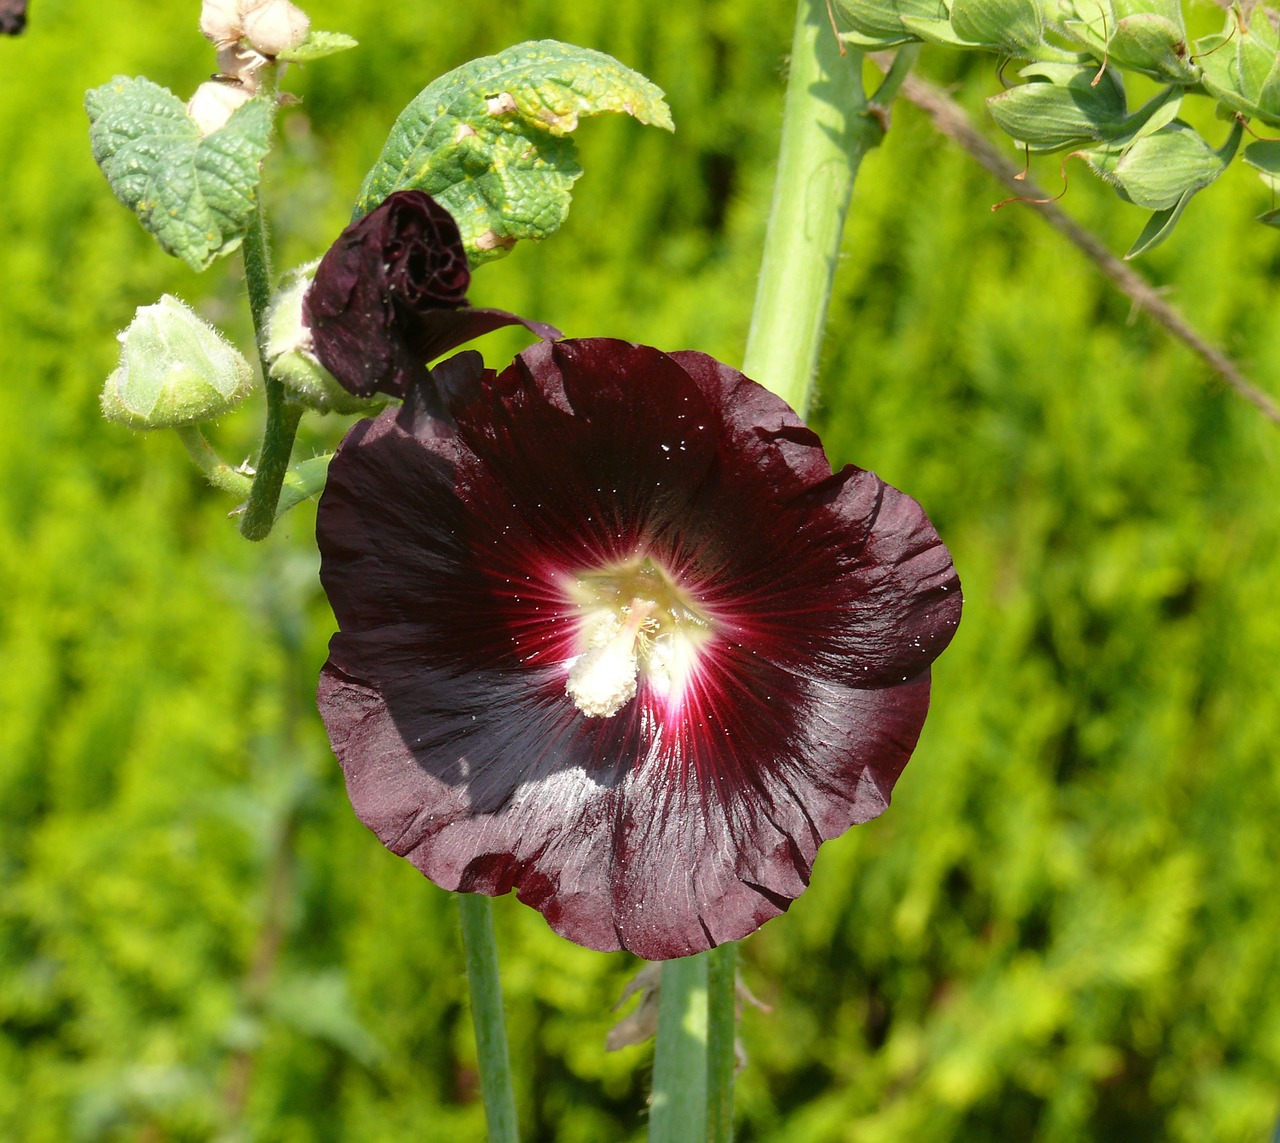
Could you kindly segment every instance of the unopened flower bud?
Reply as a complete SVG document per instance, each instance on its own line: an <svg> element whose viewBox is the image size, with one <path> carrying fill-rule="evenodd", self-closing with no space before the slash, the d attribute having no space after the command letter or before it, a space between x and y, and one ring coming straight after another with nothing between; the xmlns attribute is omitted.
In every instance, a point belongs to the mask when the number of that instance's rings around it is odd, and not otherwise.
<svg viewBox="0 0 1280 1143"><path fill-rule="evenodd" d="M131 325L119 337L122 347L119 367L110 374L100 401L105 418L140 429L177 427L202 423L228 412L250 394L255 385L255 376L246 358L177 298L166 294L157 304L139 308Z"/></svg>
<svg viewBox="0 0 1280 1143"><path fill-rule="evenodd" d="M201 84L187 105L187 112L199 128L202 136L207 136L224 127L234 112L252 98L252 94L242 83L226 80L210 80Z"/></svg>
<svg viewBox="0 0 1280 1143"><path fill-rule="evenodd" d="M268 315L265 354L271 376L282 384L295 401L320 412L353 413L375 409L385 402L381 398L369 399L357 397L342 386L315 356L311 332L303 320L303 298L312 283L316 262L300 268L275 297Z"/></svg>
<svg viewBox="0 0 1280 1143"><path fill-rule="evenodd" d="M243 31L240 21L240 9L242 0L203 0L200 21L200 29L203 35L218 46L233 43L241 38Z"/></svg>
<svg viewBox="0 0 1280 1143"><path fill-rule="evenodd" d="M242 21L244 36L250 45L264 56L273 57L302 43L307 37L310 26L309 17L288 0L242 0Z"/></svg>

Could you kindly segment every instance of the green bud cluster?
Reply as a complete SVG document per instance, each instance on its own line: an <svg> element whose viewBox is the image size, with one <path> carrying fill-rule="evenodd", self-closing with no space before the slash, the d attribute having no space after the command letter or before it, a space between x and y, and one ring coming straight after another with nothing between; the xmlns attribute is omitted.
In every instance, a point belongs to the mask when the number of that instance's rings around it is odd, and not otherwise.
<svg viewBox="0 0 1280 1143"><path fill-rule="evenodd" d="M1065 151L1082 160L1126 201L1154 212L1128 254L1132 258L1167 238L1190 198L1219 177L1237 153L1245 119L1280 128L1280 41L1273 15L1259 5L1248 20L1233 6L1222 31L1193 42L1179 0L904 0L836 0L850 30L841 37L858 49L873 50L917 42L988 51L1029 62L1017 73L1024 82L988 100L996 124L1029 152ZM1236 120L1223 142L1215 147L1179 116L1184 98L1197 95L1215 100L1220 118ZM1260 141L1245 148L1244 157L1275 188L1280 181L1280 148ZM1157 81L1163 89L1136 110L1129 109L1124 82L1126 72ZM1260 221L1280 225L1275 211L1262 216Z"/></svg>

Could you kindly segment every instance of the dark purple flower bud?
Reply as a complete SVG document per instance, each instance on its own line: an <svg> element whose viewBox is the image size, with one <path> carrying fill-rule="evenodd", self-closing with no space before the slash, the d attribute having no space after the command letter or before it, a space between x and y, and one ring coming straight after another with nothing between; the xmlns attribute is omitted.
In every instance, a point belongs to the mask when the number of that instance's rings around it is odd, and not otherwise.
<svg viewBox="0 0 1280 1143"><path fill-rule="evenodd" d="M26 24L28 0L0 0L0 34L11 35L19 35L24 29Z"/></svg>
<svg viewBox="0 0 1280 1143"><path fill-rule="evenodd" d="M311 333L316 358L350 393L367 398L379 391L403 399L414 381L425 377L427 363L463 343L505 325L522 324L544 338L560 337L558 329L501 310L475 309L466 303L470 275L458 228L449 212L422 191L392 193L379 207L347 227L321 261L303 304L303 318Z"/></svg>
<svg viewBox="0 0 1280 1143"><path fill-rule="evenodd" d="M682 956L742 937L785 909L806 887L819 844L882 812L926 719L930 664L953 637L962 602L952 559L917 502L852 465L833 474L818 439L783 402L736 371L696 352L670 353L602 338L535 345L498 376L466 354L447 362L428 398L448 407L433 417L415 400L354 427L333 461L317 518L323 582L339 624L320 682L319 703L356 812L384 843L446 889L496 894L514 890L562 935L595 949L626 948L650 960Z"/></svg>

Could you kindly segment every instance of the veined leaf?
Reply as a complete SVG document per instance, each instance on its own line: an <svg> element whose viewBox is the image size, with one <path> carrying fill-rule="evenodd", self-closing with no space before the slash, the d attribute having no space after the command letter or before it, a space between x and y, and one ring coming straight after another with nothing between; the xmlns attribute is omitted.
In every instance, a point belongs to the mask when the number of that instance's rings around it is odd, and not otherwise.
<svg viewBox="0 0 1280 1143"><path fill-rule="evenodd" d="M357 47L359 42L353 38L341 33L312 30L304 41L296 47L282 52L276 57L279 61L305 63Z"/></svg>
<svg viewBox="0 0 1280 1143"><path fill-rule="evenodd" d="M582 173L575 144L569 137L581 118L612 111L628 113L641 122L672 130L670 114L660 88L604 53L551 41L524 43L468 63L431 83L401 113L361 190L354 215L362 216L395 191L418 188L432 195L454 215L472 266L502 256L520 239L541 240L556 230L567 216L573 183Z"/></svg>
<svg viewBox="0 0 1280 1143"><path fill-rule="evenodd" d="M145 78L118 78L86 94L92 152L118 199L131 209L164 250L199 271L240 245L256 205L261 163L267 152L272 121L271 106L263 99L254 99L236 110L224 127L203 138L178 96Z"/></svg>

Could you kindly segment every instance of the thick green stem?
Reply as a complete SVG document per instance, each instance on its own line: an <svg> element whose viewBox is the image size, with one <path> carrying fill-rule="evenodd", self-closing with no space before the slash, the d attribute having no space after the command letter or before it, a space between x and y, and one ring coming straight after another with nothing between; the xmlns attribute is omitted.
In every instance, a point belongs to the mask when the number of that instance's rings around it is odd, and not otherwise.
<svg viewBox="0 0 1280 1143"><path fill-rule="evenodd" d="M246 286L258 351L261 356L266 338L265 323L271 297L272 268L269 243L266 232L265 219L259 187L259 198L241 247L246 277Z"/></svg>
<svg viewBox="0 0 1280 1143"><path fill-rule="evenodd" d="M490 897L460 892L457 896L459 904L483 1101L488 1131L488 1143L517 1143L518 1132L503 1011L501 987Z"/></svg>
<svg viewBox="0 0 1280 1143"><path fill-rule="evenodd" d="M710 951L708 968L707 1117L707 1143L733 1143L733 1093L736 1062L736 944L730 943Z"/></svg>
<svg viewBox="0 0 1280 1143"><path fill-rule="evenodd" d="M698 1143L706 1137L707 1115L707 987L709 954L704 953L666 962L662 969L648 1139L650 1143Z"/></svg>
<svg viewBox="0 0 1280 1143"><path fill-rule="evenodd" d="M825 0L799 0L797 11L776 179L743 371L787 401L802 417L808 408L846 215L861 158L883 137L890 103L915 56L901 52L872 105L861 88L861 54L843 52L828 18ZM650 1143L685 1143L706 1138L711 1143L732 1143L736 1012L736 947L729 945L664 966L654 1078Z"/></svg>
<svg viewBox="0 0 1280 1143"><path fill-rule="evenodd" d="M270 377L263 352L267 312L271 297L271 275L270 254L260 198L242 246L248 296L265 383L267 420L255 477L241 525L242 536L255 541L264 539L271 531L277 512L281 490L288 468L301 415L301 407L287 400L283 386Z"/></svg>
<svg viewBox="0 0 1280 1143"><path fill-rule="evenodd" d="M871 113L861 85L861 54L853 51L843 57L823 0L800 0L798 5L776 180L743 371L783 398L803 416L808 408L846 212L860 159L883 136L882 122Z"/></svg>

